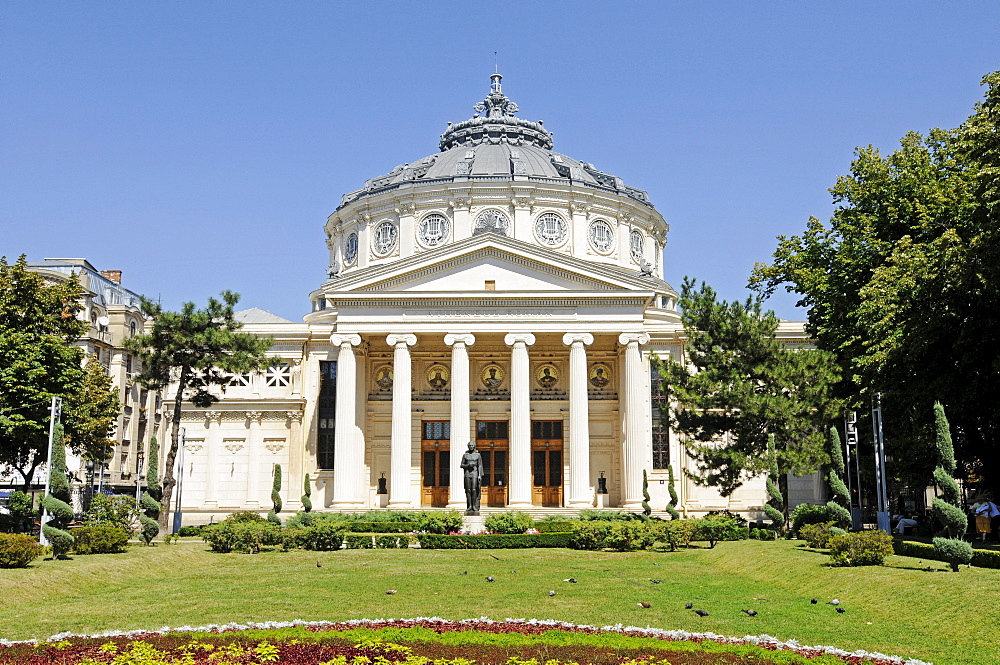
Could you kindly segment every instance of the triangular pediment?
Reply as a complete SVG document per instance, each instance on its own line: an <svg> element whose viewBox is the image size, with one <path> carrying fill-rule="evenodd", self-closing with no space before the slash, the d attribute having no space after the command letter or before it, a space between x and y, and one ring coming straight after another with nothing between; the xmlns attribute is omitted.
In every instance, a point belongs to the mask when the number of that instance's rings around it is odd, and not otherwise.
<svg viewBox="0 0 1000 665"><path fill-rule="evenodd" d="M608 292L661 290L666 286L662 281L616 267L584 260L502 236L483 234L391 263L374 266L351 273L329 283L323 289L329 293L336 292L425 293L479 291L486 289L489 281L498 292Z"/></svg>

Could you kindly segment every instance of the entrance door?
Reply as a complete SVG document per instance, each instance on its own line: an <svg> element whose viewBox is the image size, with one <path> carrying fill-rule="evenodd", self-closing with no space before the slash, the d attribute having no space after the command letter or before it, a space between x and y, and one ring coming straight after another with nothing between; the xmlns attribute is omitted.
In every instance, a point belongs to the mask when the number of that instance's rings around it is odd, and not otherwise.
<svg viewBox="0 0 1000 665"><path fill-rule="evenodd" d="M532 504L548 507L558 507L562 505L563 482L563 421L532 421Z"/></svg>
<svg viewBox="0 0 1000 665"><path fill-rule="evenodd" d="M424 421L422 425L422 440L421 444L422 458L422 505L427 505L435 507L446 507L448 502L450 486L450 422L444 421Z"/></svg>
<svg viewBox="0 0 1000 665"><path fill-rule="evenodd" d="M507 502L509 438L508 421L477 421L477 448L481 454L484 468L482 483L481 503L486 506L493 507L505 507Z"/></svg>

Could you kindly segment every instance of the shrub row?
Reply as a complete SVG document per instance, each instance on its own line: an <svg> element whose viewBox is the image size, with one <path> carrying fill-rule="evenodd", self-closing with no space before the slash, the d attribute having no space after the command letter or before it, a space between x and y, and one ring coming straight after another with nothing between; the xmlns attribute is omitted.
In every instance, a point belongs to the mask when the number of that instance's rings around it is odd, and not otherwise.
<svg viewBox="0 0 1000 665"><path fill-rule="evenodd" d="M492 534L470 535L455 535L421 534L417 536L421 548L432 549L505 549L555 547L573 547L574 533L539 533L537 534Z"/></svg>
<svg viewBox="0 0 1000 665"><path fill-rule="evenodd" d="M659 543L673 550L689 546L692 541L708 541L713 548L718 541L747 539L750 530L739 525L730 517L713 516L700 519L663 521L659 520L638 521L634 520L616 520L610 521L582 520L573 524L573 547L587 550L612 549L619 551L631 551L650 548Z"/></svg>
<svg viewBox="0 0 1000 665"><path fill-rule="evenodd" d="M893 545L894 554L902 556L940 561L945 561L932 544L914 541L894 540ZM996 550L980 549L973 548L971 566L985 568L1000 569L1000 551Z"/></svg>

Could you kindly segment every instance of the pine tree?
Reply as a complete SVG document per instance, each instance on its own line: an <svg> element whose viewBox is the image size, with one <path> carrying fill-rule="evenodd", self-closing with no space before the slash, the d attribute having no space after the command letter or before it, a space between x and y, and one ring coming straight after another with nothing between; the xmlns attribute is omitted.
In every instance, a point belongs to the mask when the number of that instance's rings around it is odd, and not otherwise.
<svg viewBox="0 0 1000 665"><path fill-rule="evenodd" d="M785 508L784 497L778 486L777 482L780 477L778 468L776 463L772 463L769 473L765 480L766 489L769 499L763 508L766 515L772 522L775 529L783 533L785 521ZM774 434L769 435L769 443L768 448L771 449L774 441Z"/></svg>
<svg viewBox="0 0 1000 665"><path fill-rule="evenodd" d="M641 504L645 516L650 516L652 511L651 506L649 503L650 497L648 490L648 482L646 469L643 469L643 481L642 488L643 500Z"/></svg>
<svg viewBox="0 0 1000 665"><path fill-rule="evenodd" d="M158 520L161 509L161 505L157 498L161 492L158 477L158 444L155 436L150 436L146 475L147 483L147 490L142 493L141 504L143 512L139 517L141 528L140 536L146 544L150 545L152 541L160 532L160 528Z"/></svg>
<svg viewBox="0 0 1000 665"><path fill-rule="evenodd" d="M72 535L64 530L73 519L74 513L70 504L71 498L67 475L64 441L64 431L61 422L55 425L50 471L49 492L41 501L41 507L50 513L49 519L42 527L43 534L52 546L54 559L60 558L69 552L75 541Z"/></svg>
<svg viewBox="0 0 1000 665"><path fill-rule="evenodd" d="M312 511L311 492L311 483L309 474L307 473L304 480L304 493L301 499L303 510L308 513Z"/></svg>
<svg viewBox="0 0 1000 665"><path fill-rule="evenodd" d="M845 466L839 434L836 428L831 426L829 431L828 442L828 451L831 461L831 467L828 473L828 483L831 497L827 504L828 508L840 527L845 528L851 524L851 515L849 509L849 491L841 476L845 470Z"/></svg>
<svg viewBox="0 0 1000 665"><path fill-rule="evenodd" d="M267 520L280 525L281 522L277 515L282 509L282 500L280 495L281 485L281 468L280 464L275 464L273 468L273 479L271 497L273 504L273 509L267 514Z"/></svg>
<svg viewBox="0 0 1000 665"><path fill-rule="evenodd" d="M949 426L943 406L938 402L934 402L935 439L938 456L938 464L934 471L934 478L942 493L942 497L936 497L933 502L933 511L938 520L943 524L945 537L935 537L933 541L935 549L943 559L949 562L953 571L958 572L960 564L970 562L973 552L970 544L962 540L968 526L967 517L960 507L960 492L957 484L952 476L956 468L956 464Z"/></svg>
<svg viewBox="0 0 1000 665"><path fill-rule="evenodd" d="M668 489L670 500L665 510L671 515L671 519L674 520L680 519L679 513L676 509L676 505L678 504L678 496L676 491L674 474L672 465L667 465L668 475Z"/></svg>

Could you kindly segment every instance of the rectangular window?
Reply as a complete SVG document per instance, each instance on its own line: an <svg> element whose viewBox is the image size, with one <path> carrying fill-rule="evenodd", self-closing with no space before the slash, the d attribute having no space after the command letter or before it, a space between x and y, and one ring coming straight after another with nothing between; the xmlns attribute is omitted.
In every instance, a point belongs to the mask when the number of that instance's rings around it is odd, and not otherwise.
<svg viewBox="0 0 1000 665"><path fill-rule="evenodd" d="M318 417L317 462L319 468L328 470L334 468L334 445L335 435L337 362L333 361L320 361L320 391L318 405Z"/></svg>
<svg viewBox="0 0 1000 665"><path fill-rule="evenodd" d="M505 440L509 438L508 431L508 421L477 421L477 440Z"/></svg>
<svg viewBox="0 0 1000 665"><path fill-rule="evenodd" d="M532 421L532 439L554 439L561 440L563 437L563 421Z"/></svg>
<svg viewBox="0 0 1000 665"><path fill-rule="evenodd" d="M652 434L652 463L653 469L665 469L670 465L669 442L669 427L665 421L668 415L669 403L669 391L665 379L659 375L655 363L651 363L650 369Z"/></svg>
<svg viewBox="0 0 1000 665"><path fill-rule="evenodd" d="M423 423L423 440L450 440L450 421L427 421Z"/></svg>

